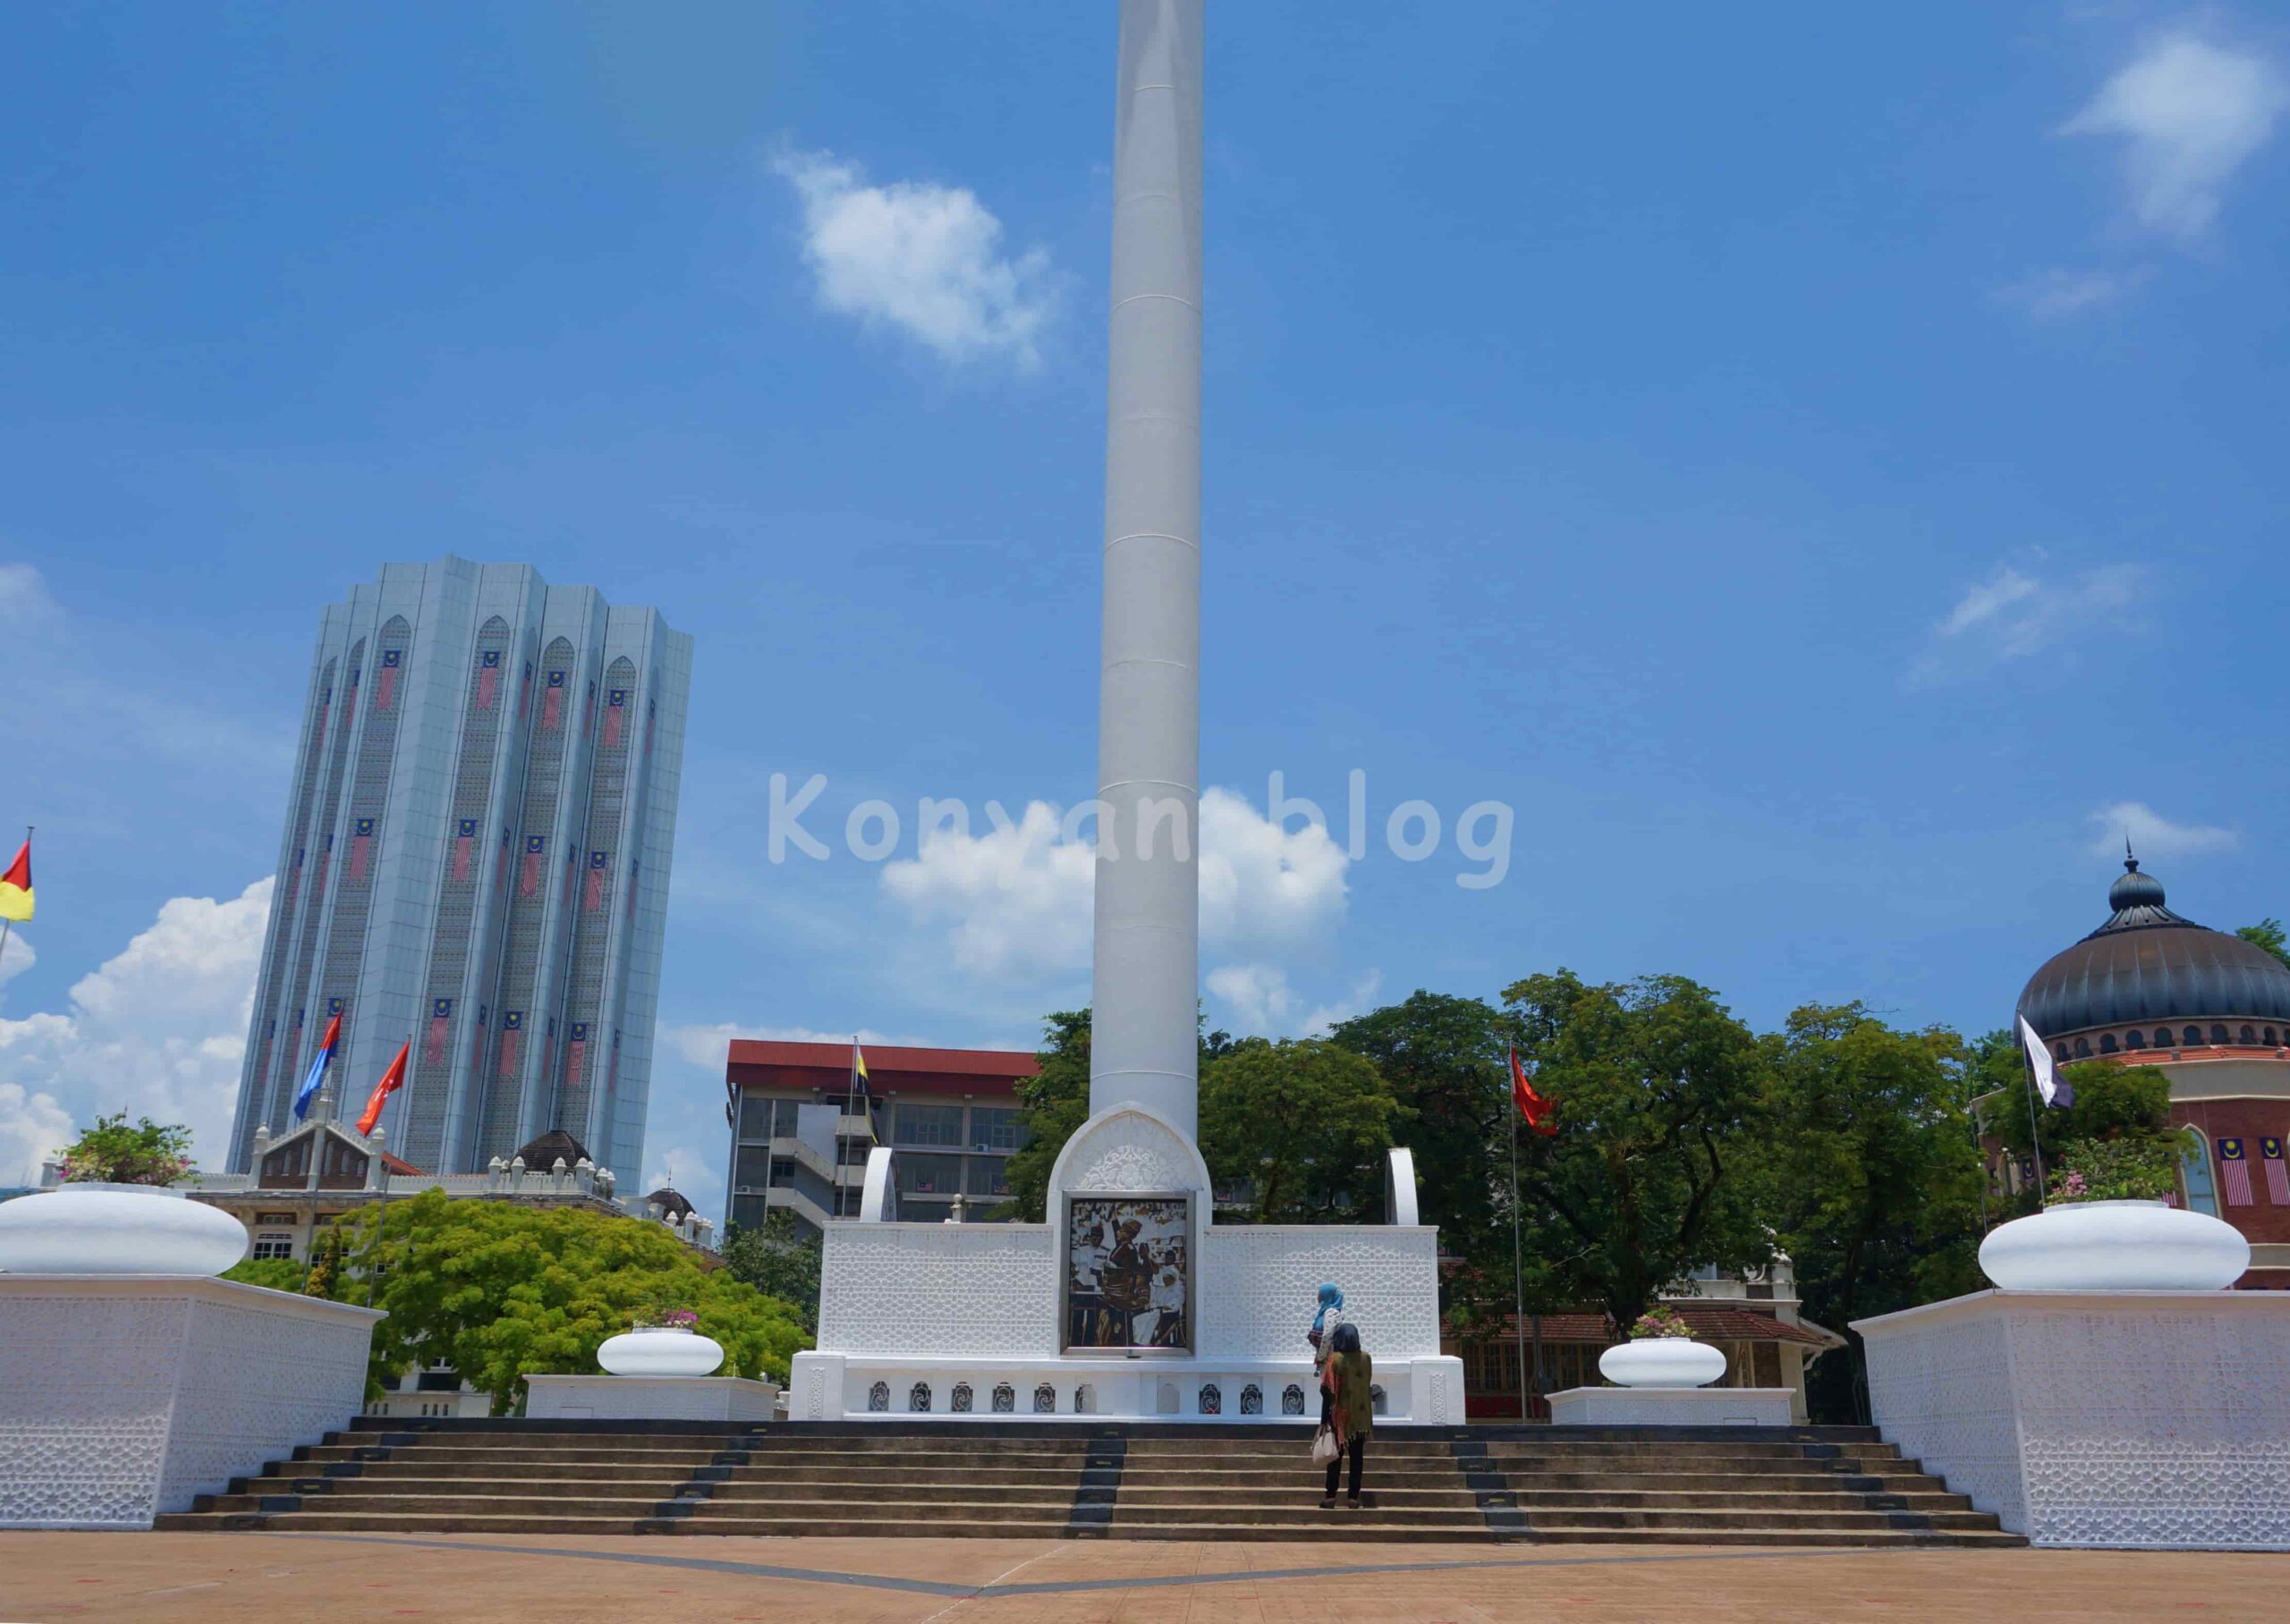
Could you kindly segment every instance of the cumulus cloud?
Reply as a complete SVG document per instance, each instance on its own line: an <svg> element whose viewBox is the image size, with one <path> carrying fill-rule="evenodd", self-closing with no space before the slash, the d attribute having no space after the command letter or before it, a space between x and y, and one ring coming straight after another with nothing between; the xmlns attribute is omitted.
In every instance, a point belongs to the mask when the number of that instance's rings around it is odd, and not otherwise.
<svg viewBox="0 0 2290 1624"><path fill-rule="evenodd" d="M34 565L21 562L0 563L0 613L12 626L20 628L28 622L53 618L60 613L47 591L42 574Z"/></svg>
<svg viewBox="0 0 2290 1624"><path fill-rule="evenodd" d="M1319 1005L1309 1005L1292 990L1285 972L1278 967L1259 961L1218 967L1205 978L1209 991L1223 1003L1234 1028L1244 1035L1277 1037L1324 1036L1332 1026L1365 1011L1381 986L1381 973L1371 970L1356 981L1345 996Z"/></svg>
<svg viewBox="0 0 2290 1624"><path fill-rule="evenodd" d="M804 255L823 309L906 333L950 364L1002 359L1029 369L1039 362L1039 343L1056 311L1057 290L1046 253L1036 249L1014 256L1005 250L1003 224L969 189L924 182L868 183L860 167L830 153L786 152L773 159L773 169L793 186L802 207Z"/></svg>
<svg viewBox="0 0 2290 1624"><path fill-rule="evenodd" d="M886 864L880 881L884 892L918 923L942 928L954 962L980 978L1041 983L1085 973L1090 964L1095 852L1087 840L1063 833L1059 808L1036 800L1018 818L974 834L944 827L926 833L916 858ZM1340 924L1346 905L1348 858L1322 827L1281 830L1234 791L1211 787L1200 799L1200 892L1203 945L1235 954L1297 948L1319 941Z"/></svg>
<svg viewBox="0 0 2290 1624"><path fill-rule="evenodd" d="M4 945L0 945L0 986L32 968L38 960L31 941L18 928L10 930Z"/></svg>
<svg viewBox="0 0 2290 1624"><path fill-rule="evenodd" d="M71 1143L76 1136L72 1118L49 1094L30 1092L16 1083L0 1083L0 1188L37 1184L41 1163Z"/></svg>
<svg viewBox="0 0 2290 1624"><path fill-rule="evenodd" d="M266 876L233 899L175 898L163 904L155 921L119 953L71 987L64 1012L37 1012L20 1019L0 1019L0 1065L10 1080L0 1091L0 1184L37 1171L37 1160L9 1165L37 1140L70 1138L70 1124L115 1112L190 1126L201 1165L218 1167L225 1155L272 884Z"/></svg>
<svg viewBox="0 0 2290 1624"><path fill-rule="evenodd" d="M2267 142L2290 103L2290 76L2265 55L2215 42L2196 32L2180 30L2157 36L2099 89L2090 103L2059 128L2062 135L2117 137L2124 142L2124 176L2133 217L2147 228L2184 239L2198 237L2211 225L2233 173Z"/></svg>
<svg viewBox="0 0 2290 1624"><path fill-rule="evenodd" d="M646 1165L650 1168L640 1190L620 1192L632 1203L663 1186L674 1188L692 1201L703 1216L714 1217L709 1201L699 1199L695 1192L709 1193L720 1200L723 1176L715 1161L690 1146L676 1146L649 1153Z"/></svg>
<svg viewBox="0 0 2290 1624"><path fill-rule="evenodd" d="M2233 850L2239 844L2239 833L2229 828L2195 824L2182 824L2167 819L2142 802L2123 801L2102 808L2089 815L2093 832L2087 849L2095 856L2121 855L2126 841L2141 859L2194 856Z"/></svg>
<svg viewBox="0 0 2290 1624"><path fill-rule="evenodd" d="M2111 306L2132 293L2147 279L2144 271L2122 272L2097 269L2054 269L2038 272L1997 290L1996 299L2041 323L2067 320Z"/></svg>
<svg viewBox="0 0 2290 1624"><path fill-rule="evenodd" d="M852 1042L854 1035L848 1032L830 1033L806 1028L751 1026L730 1022L682 1024L660 1028L660 1040L689 1063L721 1074L727 1060L729 1045L733 1040L844 1044ZM863 1029L856 1035L860 1043L895 1046L921 1045L922 1040Z"/></svg>
<svg viewBox="0 0 2290 1624"><path fill-rule="evenodd" d="M2043 653L2074 634L2088 630L2133 602L2148 581L2144 567L2126 562L2097 566L2060 578L2039 578L2006 562L1969 588L1932 630L1908 672L1911 685L1921 686L1972 675L2007 662Z"/></svg>

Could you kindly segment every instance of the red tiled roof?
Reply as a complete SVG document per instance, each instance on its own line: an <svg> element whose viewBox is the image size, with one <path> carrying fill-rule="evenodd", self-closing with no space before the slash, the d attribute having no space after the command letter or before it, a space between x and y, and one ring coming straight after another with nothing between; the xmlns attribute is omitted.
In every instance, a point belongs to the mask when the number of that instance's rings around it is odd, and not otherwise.
<svg viewBox="0 0 2290 1624"><path fill-rule="evenodd" d="M1785 1324L1774 1316L1750 1309L1711 1304L1691 1305L1673 1302L1666 1305L1677 1312L1698 1340L1787 1342L1823 1349L1843 1346L1843 1340L1815 1325ZM1540 1333L1546 1341L1609 1344L1618 1340L1603 1313L1564 1312L1541 1315ZM1505 1341L1515 1340L1528 1328L1527 1321L1513 1320L1506 1326L1502 1335Z"/></svg>
<svg viewBox="0 0 2290 1624"><path fill-rule="evenodd" d="M954 1073L1008 1078L1032 1076L1039 1071L1039 1059L1033 1052L980 1050L865 1045L862 1048L871 1081L903 1073ZM852 1062L852 1047L846 1044L734 1039L729 1045L726 1065L826 1068L847 1073Z"/></svg>

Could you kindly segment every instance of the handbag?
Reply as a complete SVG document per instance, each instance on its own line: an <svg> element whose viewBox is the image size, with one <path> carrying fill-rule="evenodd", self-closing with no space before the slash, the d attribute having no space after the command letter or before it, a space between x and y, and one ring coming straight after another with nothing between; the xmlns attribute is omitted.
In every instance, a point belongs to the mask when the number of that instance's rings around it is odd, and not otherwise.
<svg viewBox="0 0 2290 1624"><path fill-rule="evenodd" d="M1340 1453L1332 1425L1323 1423L1317 1428L1311 1446L1310 1457L1314 1466L1326 1467L1336 1461Z"/></svg>

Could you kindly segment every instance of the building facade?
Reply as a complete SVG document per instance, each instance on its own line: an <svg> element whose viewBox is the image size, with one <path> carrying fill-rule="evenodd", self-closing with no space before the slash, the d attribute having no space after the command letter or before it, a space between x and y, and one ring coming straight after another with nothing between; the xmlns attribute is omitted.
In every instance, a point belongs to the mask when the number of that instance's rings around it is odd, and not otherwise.
<svg viewBox="0 0 2290 1624"><path fill-rule="evenodd" d="M2237 1284L2243 1289L2290 1290L2290 968L2254 943L2195 924L2168 909L2163 885L2130 858L2108 893L2110 916L2100 926L2040 967L2022 992L2017 1008L2062 1064L2094 1059L2158 1067L2170 1081L2172 1118L2180 1133L2180 1196L2189 1205L2230 1222L2252 1244L2252 1266Z"/></svg>
<svg viewBox="0 0 2290 1624"><path fill-rule="evenodd" d="M852 1047L847 1045L734 1040L726 1062L726 1119L732 1129L726 1222L748 1228L759 1224L769 1209L788 1209L806 1229L819 1231L830 1217L857 1217L869 1150L880 1144L896 1147L899 1214L908 1221L944 1220L959 1214L969 1222L989 1222L1008 1198L1006 1157L1025 1142L1015 1095L1018 1083L1039 1070L1033 1053L867 1045L864 1053L869 1078L864 1092L856 1091Z"/></svg>
<svg viewBox="0 0 2290 1624"><path fill-rule="evenodd" d="M258 1132L285 1133L299 1082L334 1015L344 1027L321 1115L362 1096L403 1043L412 1044L407 1081L387 1107L387 1132L408 1163L440 1174L473 1174L553 1128L592 1147L598 1167L633 1179L640 1166L691 667L691 643L649 608L614 608L589 587L551 587L529 565L478 565L452 556L433 563L393 565L321 614L233 1127L231 1170L251 1171Z"/></svg>

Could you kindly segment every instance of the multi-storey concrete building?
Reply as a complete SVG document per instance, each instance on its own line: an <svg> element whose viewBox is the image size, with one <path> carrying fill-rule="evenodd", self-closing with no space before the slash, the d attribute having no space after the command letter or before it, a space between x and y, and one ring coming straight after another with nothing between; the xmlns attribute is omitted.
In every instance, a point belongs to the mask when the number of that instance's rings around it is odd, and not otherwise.
<svg viewBox="0 0 2290 1624"><path fill-rule="evenodd" d="M805 1227L818 1231L833 1217L856 1217L869 1151L878 1144L895 1146L899 1215L910 1221L942 1221L954 1215L958 1197L968 1222L989 1222L1009 1199L1006 1159L1027 1139L1018 1107L1017 1085L1039 1070L1033 1053L867 1045L869 1085L859 1093L849 1045L734 1039L725 1060L726 1121L733 1129L725 1222L755 1228L774 1207L791 1211Z"/></svg>
<svg viewBox="0 0 2290 1624"><path fill-rule="evenodd" d="M551 587L529 565L478 565L450 556L435 563L393 565L322 613L232 1139L231 1169L249 1172L258 1129L287 1129L296 1087L331 1017L343 1016L343 1037L327 1093L354 1107L403 1042L413 1044L407 1079L386 1115L390 1140L407 1162L435 1174L477 1173L542 1132L561 1128L591 1148L597 1165L627 1180L640 1173L690 674L691 642L649 608L612 608L589 587Z"/></svg>

